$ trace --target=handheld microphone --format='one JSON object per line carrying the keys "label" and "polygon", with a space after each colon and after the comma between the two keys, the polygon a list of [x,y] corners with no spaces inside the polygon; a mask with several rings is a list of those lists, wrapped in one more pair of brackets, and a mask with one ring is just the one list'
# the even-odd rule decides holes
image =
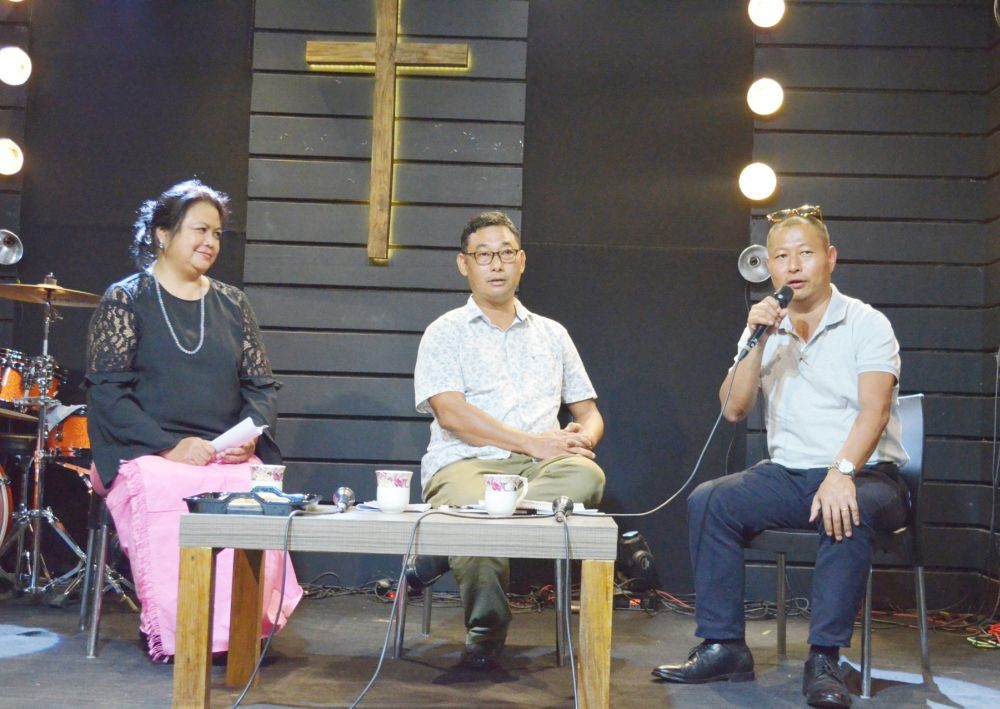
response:
{"label": "handheld microphone", "polygon": [[571,515],[574,507],[573,500],[567,496],[561,496],[552,501],[552,509],[557,523],[564,523],[567,517]]}
{"label": "handheld microphone", "polygon": [[350,487],[343,486],[338,488],[333,495],[333,501],[340,512],[346,512],[349,508],[355,504],[355,494]]}
{"label": "handheld microphone", "polygon": [[[739,353],[738,357],[738,361],[746,357],[750,350],[757,345],[760,339],[767,329],[766,325],[760,323],[754,330],[751,336]],[[793,291],[789,286],[785,285],[770,296],[777,300],[781,308],[786,308],[791,301],[793,296]]]}

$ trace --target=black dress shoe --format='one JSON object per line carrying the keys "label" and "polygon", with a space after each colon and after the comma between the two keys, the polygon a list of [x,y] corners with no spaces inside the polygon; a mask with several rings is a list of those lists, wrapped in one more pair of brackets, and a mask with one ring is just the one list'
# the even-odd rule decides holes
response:
{"label": "black dress shoe", "polygon": [[500,669],[501,665],[499,659],[500,647],[494,645],[483,643],[470,644],[465,646],[462,653],[459,664],[462,668],[479,671],[488,671]]}
{"label": "black dress shoe", "polygon": [[657,678],[672,682],[692,684],[698,684],[719,681],[744,682],[755,679],[753,657],[748,647],[742,643],[711,643],[705,642],[692,649],[685,663],[674,665],[660,665],[651,672]]}
{"label": "black dress shoe", "polygon": [[829,709],[845,709],[851,706],[851,699],[836,662],[832,657],[819,653],[811,652],[805,664],[803,680],[803,690],[808,706]]}
{"label": "black dress shoe", "polygon": [[432,585],[445,573],[451,568],[447,556],[434,556],[424,555],[422,556],[408,556],[405,566],[405,577],[410,589],[415,592],[419,592]]}

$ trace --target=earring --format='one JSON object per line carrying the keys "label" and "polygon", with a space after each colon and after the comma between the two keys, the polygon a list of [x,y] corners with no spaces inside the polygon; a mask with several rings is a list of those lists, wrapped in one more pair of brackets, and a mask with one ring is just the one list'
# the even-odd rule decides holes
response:
{"label": "earring", "polygon": [[163,251],[165,247],[163,242],[159,240],[157,242],[158,250]]}

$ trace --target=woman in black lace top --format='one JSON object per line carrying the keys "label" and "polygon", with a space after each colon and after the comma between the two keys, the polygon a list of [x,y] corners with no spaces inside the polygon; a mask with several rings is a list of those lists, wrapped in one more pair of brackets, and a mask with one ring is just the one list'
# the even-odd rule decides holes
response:
{"label": "woman in black lace top", "polygon": [[[278,382],[274,379],[251,307],[242,291],[206,276],[220,252],[222,228],[228,213],[228,197],[194,180],[178,184],[141,207],[131,251],[141,271],[109,287],[90,323],[86,377],[89,432],[95,467],[108,492],[107,502],[132,567],[142,607],[141,629],[148,637],[151,656],[159,660],[174,654],[179,515],[187,509],[182,498],[203,492],[249,490],[249,461],[280,463],[280,453],[273,439]],[[209,441],[247,417],[268,428],[260,438],[239,447],[217,452]],[[227,649],[230,573],[222,560],[217,588],[216,622],[213,650]],[[302,593],[292,574],[281,616],[289,615]],[[281,581],[269,558],[266,583]],[[265,633],[274,618],[264,618]]]}
{"label": "woman in black lace top", "polygon": [[[116,476],[119,461],[157,453],[170,460],[198,465],[209,463],[216,455],[208,441],[249,415],[257,425],[271,426],[257,445],[257,455],[266,463],[280,463],[280,454],[270,432],[275,424],[277,383],[272,374],[252,310],[242,291],[205,275],[219,254],[222,223],[227,213],[224,196],[193,181],[174,186],[152,209],[147,208],[138,222],[133,252],[142,271],[110,286],[91,321],[87,368],[89,432],[97,469],[106,487]],[[221,453],[220,460],[229,463],[245,462],[254,451],[253,443]]]}

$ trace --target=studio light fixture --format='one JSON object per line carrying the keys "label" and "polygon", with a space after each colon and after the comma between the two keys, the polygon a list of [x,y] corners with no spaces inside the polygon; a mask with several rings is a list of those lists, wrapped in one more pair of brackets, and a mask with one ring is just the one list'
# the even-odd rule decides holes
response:
{"label": "studio light fixture", "polygon": [[741,276],[750,283],[761,283],[767,280],[770,276],[769,268],[767,262],[768,255],[766,247],[762,245],[752,245],[745,248],[738,257],[738,269]]}
{"label": "studio light fixture", "polygon": [[21,259],[23,255],[23,245],[19,237],[14,233],[6,229],[0,229],[0,265],[12,265],[18,263]]}
{"label": "studio light fixture", "polygon": [[752,83],[747,93],[747,102],[751,110],[756,114],[762,116],[769,116],[779,110],[783,103],[783,89],[778,82],[770,78],[761,78]]}
{"label": "studio light fixture", "polygon": [[23,151],[17,143],[8,138],[0,138],[0,174],[7,175],[13,175],[20,171],[23,166],[24,160]]}
{"label": "studio light fixture", "polygon": [[773,169],[767,164],[760,162],[748,164],[741,172],[739,178],[739,186],[742,193],[749,199],[759,201],[769,198],[774,192],[777,186],[777,178]]}
{"label": "studio light fixture", "polygon": [[22,49],[15,46],[7,46],[0,49],[0,80],[9,85],[16,86],[24,84],[30,76],[32,69],[32,65],[29,55]]}
{"label": "studio light fixture", "polygon": [[783,0],[750,0],[748,7],[748,13],[752,22],[757,26],[763,28],[769,28],[775,26],[783,17],[785,10],[785,4]]}

